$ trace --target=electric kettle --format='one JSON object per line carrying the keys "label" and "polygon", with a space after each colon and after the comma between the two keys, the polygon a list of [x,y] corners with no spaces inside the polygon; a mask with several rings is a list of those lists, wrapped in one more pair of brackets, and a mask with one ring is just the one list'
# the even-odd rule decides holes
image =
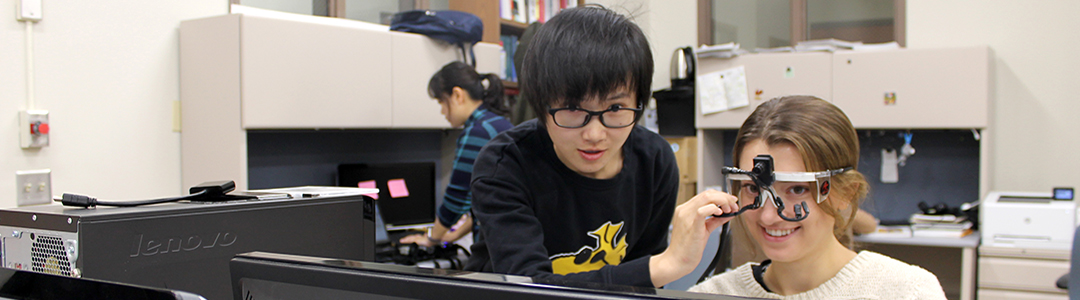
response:
{"label": "electric kettle", "polygon": [[692,47],[687,46],[676,49],[672,56],[671,69],[670,74],[672,83],[672,87],[692,85],[694,81],[696,65],[696,58]]}

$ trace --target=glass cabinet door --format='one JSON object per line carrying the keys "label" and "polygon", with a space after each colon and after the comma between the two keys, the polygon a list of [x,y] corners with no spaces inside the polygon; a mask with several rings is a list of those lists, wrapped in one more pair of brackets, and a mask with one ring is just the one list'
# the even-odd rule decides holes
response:
{"label": "glass cabinet door", "polygon": [[712,44],[722,44],[732,42],[739,43],[742,49],[752,50],[756,48],[769,48],[791,46],[791,6],[788,1],[764,0],[747,1],[743,0],[714,0],[712,5]]}
{"label": "glass cabinet door", "polygon": [[865,43],[880,43],[894,41],[894,0],[814,0],[806,2],[807,22],[807,35],[810,40],[831,38],[850,41],[861,41]]}

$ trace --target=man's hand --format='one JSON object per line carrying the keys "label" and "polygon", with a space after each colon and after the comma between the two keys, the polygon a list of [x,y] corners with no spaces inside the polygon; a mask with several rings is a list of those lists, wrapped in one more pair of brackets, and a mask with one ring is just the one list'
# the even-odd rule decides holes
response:
{"label": "man's hand", "polygon": [[712,216],[738,211],[737,198],[729,194],[713,190],[706,190],[676,208],[672,224],[671,240],[667,249],[663,253],[650,257],[650,275],[656,287],[660,287],[690,273],[700,262],[710,234],[716,229],[734,217],[721,218]]}

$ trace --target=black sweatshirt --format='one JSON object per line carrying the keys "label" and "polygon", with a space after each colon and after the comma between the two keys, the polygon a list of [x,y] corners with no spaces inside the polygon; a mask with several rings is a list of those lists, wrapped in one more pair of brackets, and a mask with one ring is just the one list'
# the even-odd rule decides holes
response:
{"label": "black sweatshirt", "polygon": [[473,254],[466,269],[546,278],[556,280],[570,280],[653,287],[648,264],[649,257],[666,249],[668,229],[673,215],[678,183],[678,171],[673,152],[667,142],[657,134],[640,127],[634,127],[623,147],[623,168],[614,178],[602,180],[585,177],[566,167],[557,157],[547,131],[533,119],[499,135],[482,148],[474,167],[472,181],[473,213],[479,225],[479,241],[472,246]]}

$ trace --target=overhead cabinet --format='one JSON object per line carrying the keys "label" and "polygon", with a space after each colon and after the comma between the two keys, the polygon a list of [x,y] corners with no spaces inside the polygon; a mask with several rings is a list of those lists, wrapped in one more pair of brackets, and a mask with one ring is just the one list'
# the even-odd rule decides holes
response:
{"label": "overhead cabinet", "polygon": [[737,56],[731,59],[703,58],[699,60],[698,76],[738,67],[744,67],[750,106],[705,115],[701,113],[701,102],[696,100],[697,128],[738,128],[756,107],[767,100],[784,95],[812,95],[827,100],[831,99],[831,73],[832,63],[830,54],[819,52],[810,53],[769,53]]}
{"label": "overhead cabinet", "polygon": [[928,49],[906,49],[871,51],[858,51],[778,53],[748,54],[729,59],[703,58],[699,60],[699,75],[741,66],[745,69],[749,106],[712,114],[703,115],[698,94],[696,126],[700,129],[737,129],[756,106],[772,98],[789,95],[812,95],[832,102],[846,113],[856,128],[867,129],[917,129],[986,128],[988,116],[989,51],[986,46],[975,47]]}
{"label": "overhead cabinet", "polygon": [[724,184],[720,166],[728,165],[725,161],[730,155],[732,141],[724,141],[727,130],[738,129],[757,106],[773,98],[790,95],[811,95],[829,101],[844,111],[856,129],[929,129],[965,130],[978,129],[975,136],[980,142],[979,187],[981,196],[985,194],[989,179],[988,138],[990,134],[988,127],[989,87],[989,47],[978,47],[860,51],[766,53],[740,55],[729,59],[703,57],[698,60],[698,88],[700,92],[702,75],[738,67],[744,68],[749,106],[710,114],[702,114],[700,93],[695,102],[699,160],[697,174],[699,191]]}
{"label": "overhead cabinet", "polygon": [[[246,188],[247,168],[247,130],[305,129],[447,129],[450,125],[440,113],[440,107],[427,93],[429,78],[445,64],[463,58],[460,49],[418,34],[389,31],[386,26],[342,19],[287,14],[261,15],[232,14],[180,22],[180,89],[183,186],[188,187],[202,182],[226,179],[235,180],[238,188]],[[499,70],[499,45],[480,43],[474,46],[477,70],[481,73],[493,73]]]}
{"label": "overhead cabinet", "polygon": [[308,128],[389,127],[393,124],[390,112],[392,108],[391,59],[391,35],[384,32],[289,21],[253,16],[235,15],[242,31],[238,33],[240,50],[239,66],[243,127],[248,129],[269,128]]}
{"label": "overhead cabinet", "polygon": [[[182,22],[181,27],[181,92],[201,94],[205,97],[221,98],[217,103],[223,104],[232,102],[240,104],[241,126],[246,129],[361,128],[419,127],[424,128],[444,128],[449,126],[439,113],[439,106],[432,104],[426,89],[429,77],[444,64],[461,58],[456,47],[444,44],[418,34],[391,32],[369,24],[346,20],[326,20],[322,22],[234,14]],[[475,47],[480,72],[495,72],[498,67],[498,46],[482,43]],[[181,93],[183,104],[199,100]]]}
{"label": "overhead cabinet", "polygon": [[988,47],[965,47],[967,48],[913,49],[862,52],[854,51],[838,52],[833,55],[833,103],[845,111],[855,126],[859,128],[929,129],[946,128],[986,128],[988,115],[988,63]]}

